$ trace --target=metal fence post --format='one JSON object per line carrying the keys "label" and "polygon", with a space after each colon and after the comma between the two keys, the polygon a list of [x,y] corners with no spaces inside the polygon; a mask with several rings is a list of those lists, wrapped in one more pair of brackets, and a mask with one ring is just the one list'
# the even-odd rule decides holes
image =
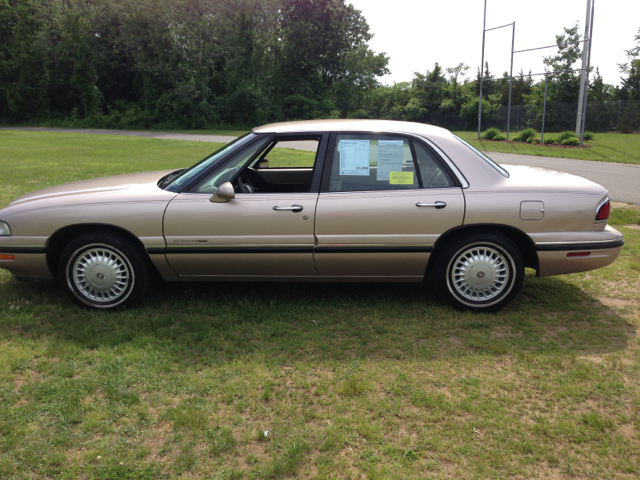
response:
{"label": "metal fence post", "polygon": [[507,125],[507,129],[506,140],[509,141],[510,127],[510,119],[512,96],[513,69],[514,48],[515,30],[515,21],[513,22],[512,37],[511,62],[510,71],[509,96],[508,103]]}
{"label": "metal fence post", "polygon": [[541,143],[544,143],[544,129],[545,125],[546,109],[547,98],[548,86],[548,72],[545,76],[545,89],[543,107],[542,127],[541,132]]}

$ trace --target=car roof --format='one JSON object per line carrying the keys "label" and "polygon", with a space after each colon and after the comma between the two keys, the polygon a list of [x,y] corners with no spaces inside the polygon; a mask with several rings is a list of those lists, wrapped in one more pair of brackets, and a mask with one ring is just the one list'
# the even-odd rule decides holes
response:
{"label": "car roof", "polygon": [[420,123],[385,120],[355,119],[336,119],[332,120],[313,120],[275,123],[269,124],[254,128],[252,131],[259,134],[264,133],[307,133],[328,131],[357,132],[384,132],[407,133],[430,137],[451,137],[451,132],[443,128]]}

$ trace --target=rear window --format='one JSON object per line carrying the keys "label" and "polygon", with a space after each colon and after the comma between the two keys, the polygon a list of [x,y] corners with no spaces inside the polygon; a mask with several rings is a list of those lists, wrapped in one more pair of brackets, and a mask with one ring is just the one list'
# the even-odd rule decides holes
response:
{"label": "rear window", "polygon": [[470,149],[502,175],[508,178],[509,176],[509,172],[494,161],[485,154],[474,147],[465,141],[458,137],[454,135],[455,138]]}

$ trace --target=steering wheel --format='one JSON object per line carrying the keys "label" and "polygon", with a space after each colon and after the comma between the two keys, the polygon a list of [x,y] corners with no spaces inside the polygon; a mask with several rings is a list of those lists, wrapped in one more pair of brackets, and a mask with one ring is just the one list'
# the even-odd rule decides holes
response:
{"label": "steering wheel", "polygon": [[238,186],[241,192],[244,193],[254,193],[254,189],[250,179],[249,179],[248,175],[244,172],[239,175],[237,179]]}

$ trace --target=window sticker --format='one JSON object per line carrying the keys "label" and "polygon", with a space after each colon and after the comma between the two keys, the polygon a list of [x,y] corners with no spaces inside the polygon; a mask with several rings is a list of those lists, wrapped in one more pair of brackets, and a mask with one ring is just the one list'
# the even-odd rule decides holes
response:
{"label": "window sticker", "polygon": [[394,171],[389,173],[390,180],[390,184],[395,185],[413,185],[414,181],[413,172]]}
{"label": "window sticker", "polygon": [[368,140],[340,140],[339,144],[340,154],[340,175],[359,176],[369,176],[369,160],[370,148]]}
{"label": "window sticker", "polygon": [[376,181],[390,181],[390,172],[402,171],[403,154],[404,140],[378,140],[378,155]]}

